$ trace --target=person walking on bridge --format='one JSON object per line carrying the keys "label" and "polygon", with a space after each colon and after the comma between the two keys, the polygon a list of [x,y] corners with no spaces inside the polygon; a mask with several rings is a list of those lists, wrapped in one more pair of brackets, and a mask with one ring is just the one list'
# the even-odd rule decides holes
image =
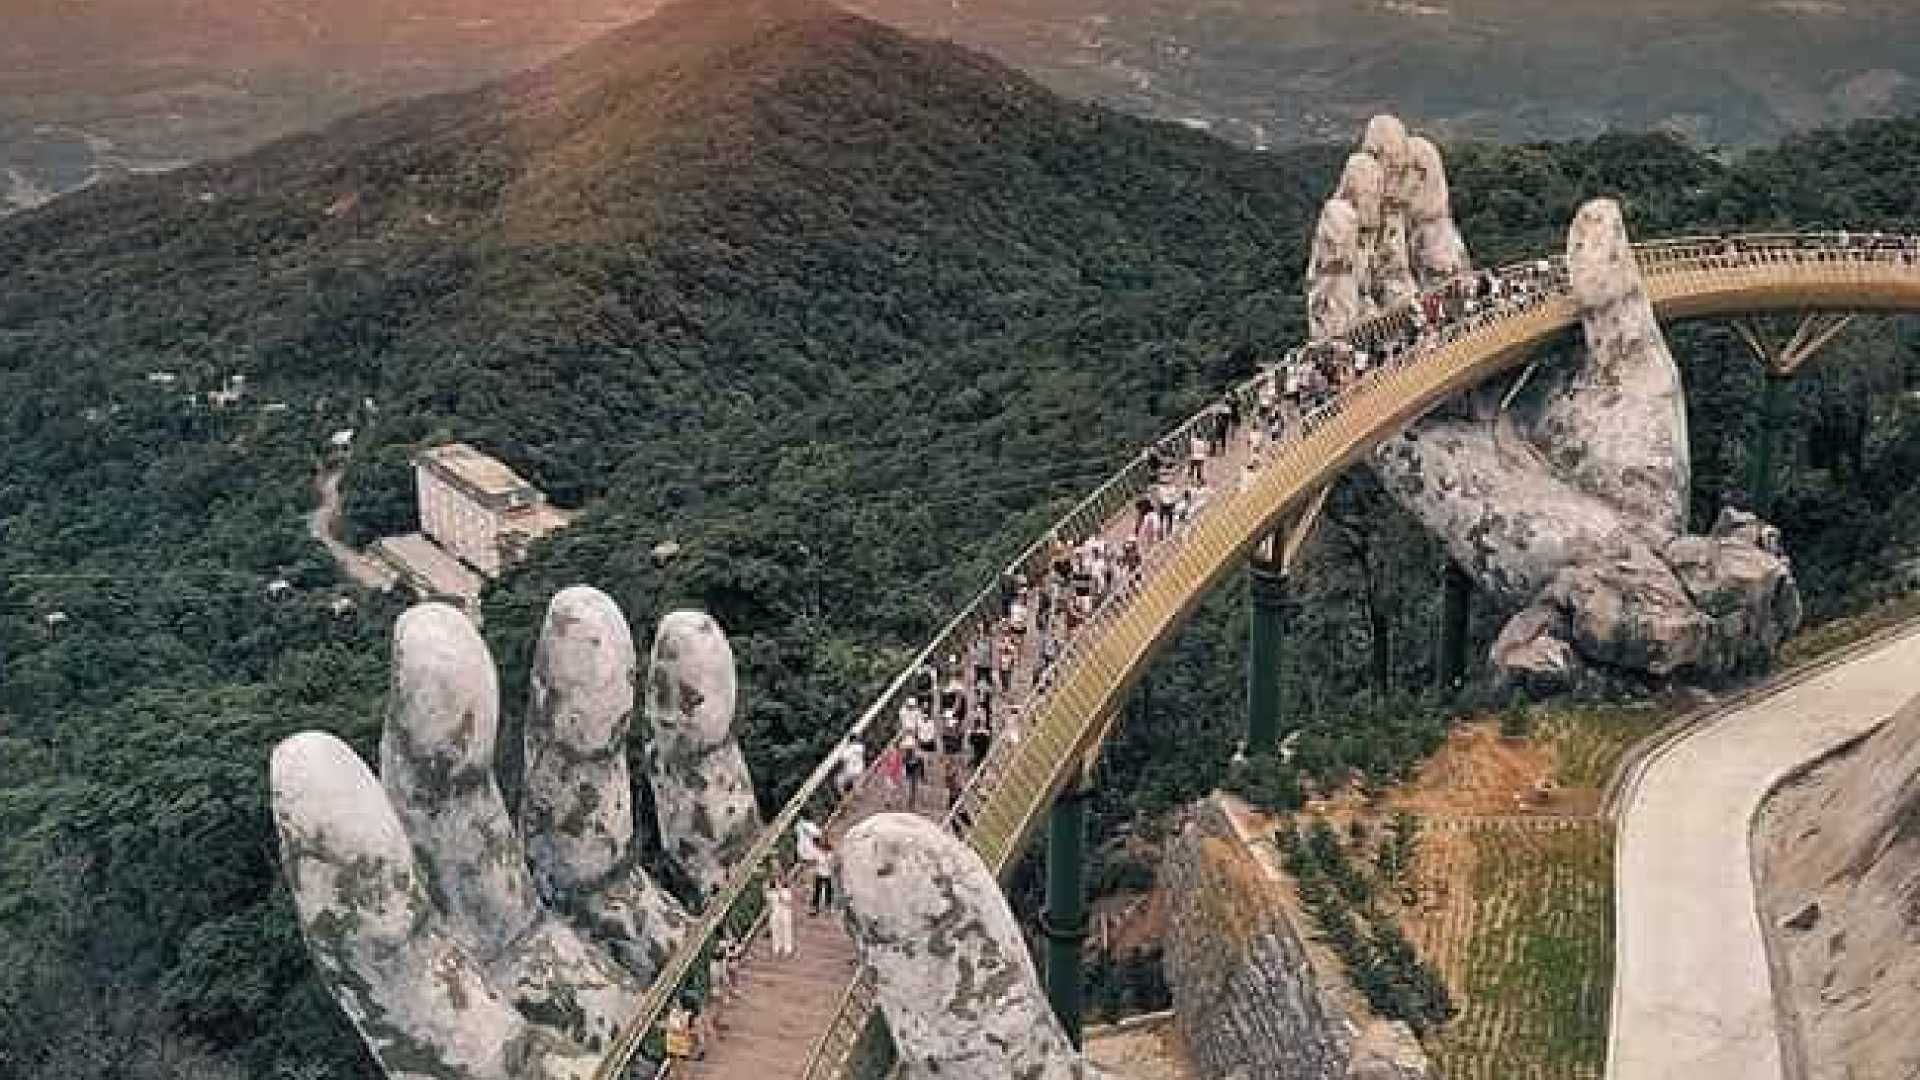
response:
{"label": "person walking on bridge", "polygon": [[772,954],[775,959],[791,958],[795,953],[793,926],[792,892],[788,881],[791,871],[790,867],[783,865],[777,868],[767,891],[767,899],[769,907],[769,927],[772,945]]}
{"label": "person walking on bridge", "polygon": [[1197,427],[1189,441],[1188,466],[1188,479],[1195,483],[1203,482],[1205,478],[1204,468],[1211,447],[1208,440]]}

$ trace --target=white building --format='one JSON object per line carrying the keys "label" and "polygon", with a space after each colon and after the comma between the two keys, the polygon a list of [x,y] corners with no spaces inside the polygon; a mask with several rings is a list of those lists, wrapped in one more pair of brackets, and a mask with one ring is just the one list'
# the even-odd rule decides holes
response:
{"label": "white building", "polygon": [[533,541],[566,526],[568,515],[549,505],[544,494],[499,461],[464,443],[449,443],[422,452],[414,459],[422,533],[452,555],[489,577],[496,576],[505,566],[522,558]]}

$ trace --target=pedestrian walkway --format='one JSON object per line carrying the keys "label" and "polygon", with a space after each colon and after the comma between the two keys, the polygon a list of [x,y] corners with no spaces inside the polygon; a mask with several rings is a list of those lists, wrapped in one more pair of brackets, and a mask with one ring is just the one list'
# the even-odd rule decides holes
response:
{"label": "pedestrian walkway", "polygon": [[[1290,507],[1325,487],[1387,437],[1462,391],[1519,365],[1582,318],[1555,262],[1536,259],[1534,288],[1495,291],[1510,299],[1433,327],[1398,309],[1362,322],[1330,354],[1324,348],[1297,358],[1340,376],[1301,404],[1314,406],[1242,487],[1232,465],[1246,453],[1244,441],[1207,471],[1214,499],[1183,536],[1148,553],[1144,585],[1109,602],[1066,650],[1058,690],[1022,708],[1022,750],[1007,755],[1008,738],[996,737],[984,783],[967,796],[958,830],[996,871],[1013,864],[1059,785],[1090,749],[1098,747],[1128,688],[1203,593],[1225,577]],[[1841,233],[1691,238],[1634,247],[1657,315],[1693,317],[1771,312],[1920,311],[1920,239]],[[829,766],[824,763],[809,776],[731,875],[727,890],[673,957],[602,1063],[603,1080],[623,1070],[735,907],[750,898],[754,883],[778,855],[797,817],[822,806]],[[1030,547],[944,629],[852,724],[847,737],[866,736],[881,750],[901,698],[924,667],[963,652],[974,625],[997,614],[1005,582],[1039,567]],[[1057,525],[1069,541],[1080,539],[1095,520],[1110,537],[1129,533],[1146,470],[1144,454],[1110,477]],[[822,1042],[817,1077],[840,1076],[866,1023],[872,987],[856,977]],[[1180,446],[1202,419],[1198,416],[1159,444],[1177,482]],[[856,818],[868,804],[864,798],[840,818]],[[1259,383],[1236,388],[1236,393],[1267,392]],[[789,1049],[808,1054],[810,1042]]]}
{"label": "pedestrian walkway", "polygon": [[1753,818],[1773,789],[1796,770],[1876,728],[1920,690],[1920,631],[1914,631],[1725,716],[1657,751],[1625,798],[1615,870],[1618,897],[1615,987],[1607,1080],[1776,1080],[1784,1076],[1773,990],[1755,892],[1750,840]]}
{"label": "pedestrian walkway", "polygon": [[801,898],[797,897],[794,921],[796,956],[775,960],[768,937],[760,935],[735,970],[736,990],[733,999],[712,1010],[716,1037],[708,1046],[705,1058],[694,1063],[688,1074],[690,1080],[797,1080],[805,1069],[805,1050],[826,1026],[857,964],[856,950],[837,911],[810,917]]}

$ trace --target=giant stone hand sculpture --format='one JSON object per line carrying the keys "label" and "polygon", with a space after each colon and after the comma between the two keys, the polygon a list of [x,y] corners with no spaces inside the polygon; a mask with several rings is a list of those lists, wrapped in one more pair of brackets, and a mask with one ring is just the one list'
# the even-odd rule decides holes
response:
{"label": "giant stone hand sculpture", "polygon": [[880,814],[850,829],[839,850],[840,878],[845,894],[848,924],[866,962],[875,968],[878,1001],[898,1050],[907,1080],[954,1077],[1035,1080],[1100,1080],[1101,1074],[1073,1049],[1040,988],[1025,942],[995,878],[975,852],[933,823],[909,814]]}
{"label": "giant stone hand sculpture", "polygon": [[[1776,530],[1748,515],[1726,509],[1708,536],[1684,535],[1690,478],[1684,393],[1679,372],[1656,322],[1616,204],[1599,199],[1580,209],[1570,232],[1566,262],[1587,348],[1571,366],[1541,372],[1506,403],[1486,394],[1469,395],[1380,446],[1371,463],[1387,490],[1445,544],[1452,559],[1513,615],[1493,647],[1494,666],[1509,680],[1545,692],[1681,674],[1720,675],[1769,655],[1799,624],[1799,596]],[[1364,317],[1405,303],[1420,288],[1439,288],[1471,271],[1466,249],[1452,218],[1444,163],[1431,142],[1407,136],[1399,121],[1383,116],[1369,124],[1361,151],[1350,158],[1316,230],[1307,282],[1310,332],[1315,339],[1338,338]]]}
{"label": "giant stone hand sculpture", "polygon": [[[557,1080],[590,1076],[600,1052],[632,1010],[687,920],[677,902],[637,864],[626,750],[636,680],[634,647],[625,619],[609,597],[575,587],[553,598],[537,649],[526,725],[525,796],[519,826],[510,821],[492,771],[499,717],[495,666],[473,625],[452,607],[427,603],[407,611],[395,626],[392,682],[377,781],[350,747],[330,735],[311,731],[287,738],[271,755],[273,808],[284,868],[305,938],[322,977],[390,1077]],[[675,613],[660,624],[649,674],[650,769],[668,863],[696,892],[709,895],[761,827],[745,765],[731,732],[736,684],[731,651],[720,629],[704,614]]]}

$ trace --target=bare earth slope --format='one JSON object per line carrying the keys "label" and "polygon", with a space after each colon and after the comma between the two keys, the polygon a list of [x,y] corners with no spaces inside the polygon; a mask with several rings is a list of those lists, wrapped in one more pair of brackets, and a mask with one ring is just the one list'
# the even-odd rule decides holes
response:
{"label": "bare earth slope", "polygon": [[1800,1057],[1809,1080],[1920,1076],[1920,1038],[1915,1038],[1912,1019],[1920,1002],[1920,698],[1857,747],[1822,764],[1777,793],[1768,803],[1754,831],[1763,928],[1767,931],[1789,1055]]}

